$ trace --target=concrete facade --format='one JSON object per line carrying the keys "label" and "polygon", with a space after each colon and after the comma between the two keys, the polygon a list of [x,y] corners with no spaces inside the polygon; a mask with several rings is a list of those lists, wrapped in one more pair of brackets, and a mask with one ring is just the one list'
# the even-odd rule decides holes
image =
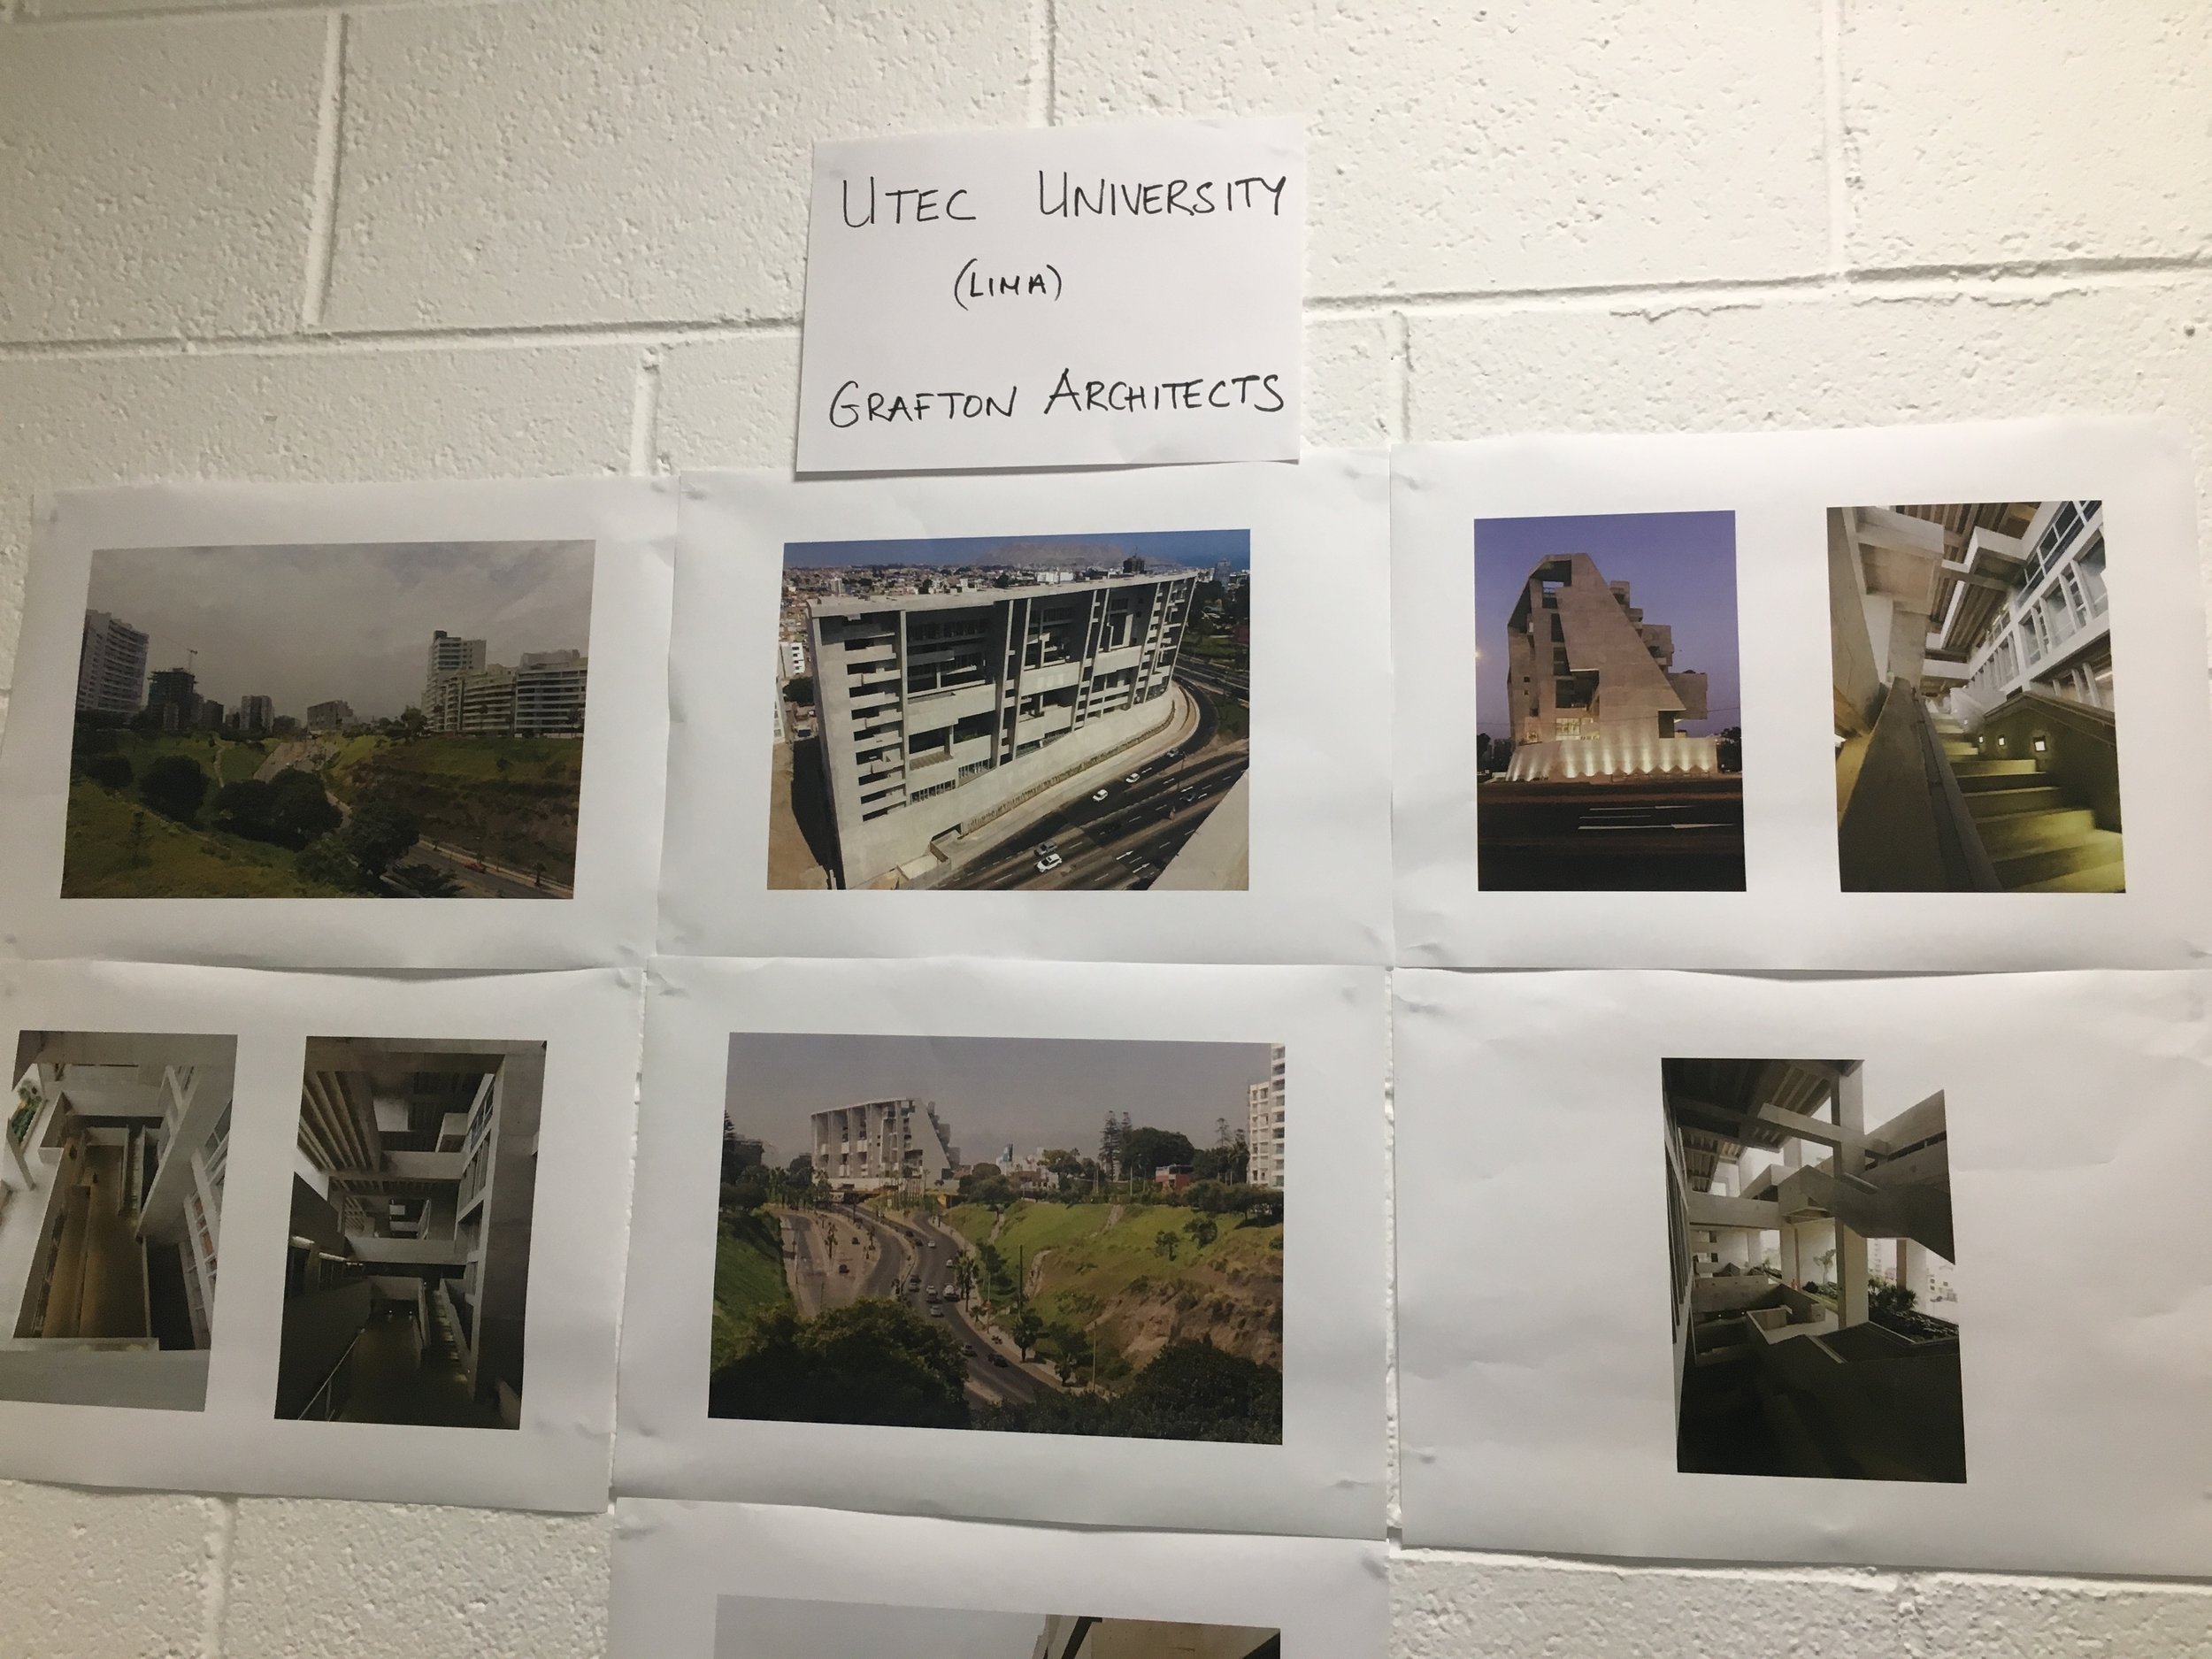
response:
{"label": "concrete facade", "polygon": [[6,1144],[0,1179],[0,1306],[10,1320],[0,1347],[0,1399],[196,1410],[204,1404],[218,1263],[236,1044],[230,1038],[26,1031],[18,1041],[10,1094],[29,1116]]}
{"label": "concrete facade", "polygon": [[310,732],[340,732],[355,723],[356,715],[349,703],[344,700],[329,700],[308,705],[303,724]]}
{"label": "concrete facade", "polygon": [[106,612],[88,611],[85,617],[76,702],[77,711],[128,717],[136,715],[144,707],[149,636]]}
{"label": "concrete facade", "polygon": [[1706,675],[1674,668],[1671,626],[1647,621],[1632,602],[1627,582],[1608,583],[1589,555],[1575,554],[1544,560],[1531,572],[1508,623],[1508,679],[1514,745],[1507,778],[1515,781],[1560,779],[1601,780],[1656,773],[1713,773],[1718,770],[1715,740],[1677,733],[1677,722],[1702,720],[1707,714]]}
{"label": "concrete facade", "polygon": [[918,1191],[938,1191],[956,1184],[960,1163],[958,1148],[949,1141],[951,1128],[938,1117],[934,1103],[908,1097],[817,1110],[810,1118],[812,1165],[838,1190],[865,1189],[891,1186]]}
{"label": "concrete facade", "polygon": [[482,736],[578,735],[584,729],[588,685],[588,660],[574,649],[525,653],[517,666],[487,663],[485,641],[457,639],[440,631],[434,635],[421,711],[428,731],[441,734]]}
{"label": "concrete facade", "polygon": [[846,886],[864,887],[901,872],[921,879],[935,861],[932,844],[952,834],[972,833],[1042,789],[1113,755],[1164,725],[1173,711],[1168,696],[1196,576],[1164,572],[1036,588],[829,600],[814,604],[810,618],[825,767]]}
{"label": "concrete facade", "polygon": [[1283,1045],[1271,1046],[1270,1079],[1248,1086],[1246,1135],[1248,1156],[1247,1179],[1249,1184],[1281,1189],[1286,1184],[1286,1054]]}
{"label": "concrete facade", "polygon": [[[1792,0],[1758,8],[1663,0],[1432,9],[1237,0],[1225,6],[894,0],[849,13],[636,0],[441,6],[142,0],[0,0],[0,125],[23,159],[0,174],[11,235],[0,243],[0,406],[27,412],[0,447],[0,703],[10,682],[35,495],[54,488],[197,476],[302,481],[559,475],[791,464],[805,236],[803,157],[815,137],[1186,114],[1304,112],[1312,161],[1303,413],[1309,445],[1442,440],[1531,430],[1672,430],[1998,418],[2040,409],[2171,414],[2193,433],[2204,549],[2212,537],[2212,280],[2200,244],[2212,199],[2212,23],[2197,0],[2054,0],[2032,16],[1997,1]],[[7,1640],[48,1659],[179,1654],[199,1659],[603,1659],[611,1520],[395,1505],[116,1493],[0,1484]],[[2212,1596],[2204,1584],[2007,1574],[1672,1564],[1393,1548],[1394,1659],[1689,1659],[1780,1649],[1830,1659],[2020,1659],[2041,1654],[2177,1655],[2212,1647]],[[742,96],[731,65],[766,62],[785,96]]]}

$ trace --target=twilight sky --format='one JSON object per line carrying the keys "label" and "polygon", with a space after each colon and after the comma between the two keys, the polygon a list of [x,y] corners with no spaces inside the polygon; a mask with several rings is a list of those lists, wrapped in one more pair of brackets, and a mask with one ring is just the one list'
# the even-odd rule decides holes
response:
{"label": "twilight sky", "polygon": [[1247,1122],[1248,1085],[1268,1079],[1271,1051],[1264,1044],[740,1033],[732,1036],[725,1113],[739,1133],[762,1138],[784,1163],[810,1148],[809,1115],[822,1108],[910,1096],[934,1102],[965,1163],[994,1160],[1010,1142],[1021,1156],[1061,1147],[1094,1156],[1104,1114],[1127,1110],[1135,1125],[1183,1132],[1199,1147],[1214,1144],[1217,1118],[1226,1117],[1233,1132]]}
{"label": "twilight sky", "polygon": [[588,649],[594,547],[591,543],[521,541],[102,549],[94,554],[87,609],[107,611],[150,635],[149,672],[187,664],[187,651],[196,650],[197,691],[234,709],[242,695],[269,695],[278,714],[303,717],[309,703],[342,698],[364,719],[388,718],[419,702],[433,631],[487,639],[489,662],[513,664],[524,651]]}
{"label": "twilight sky", "polygon": [[785,565],[797,569],[871,565],[1110,565],[1118,569],[1124,559],[1135,554],[1165,566],[1210,569],[1225,561],[1234,570],[1249,568],[1249,531],[1239,529],[1096,534],[926,538],[786,543]]}
{"label": "twilight sky", "polygon": [[1544,557],[1576,553],[1589,554],[1608,581],[1626,581],[1647,623],[1671,625],[1675,646],[1673,670],[1702,672],[1708,676],[1710,719],[1681,724],[1682,733],[1703,736],[1740,724],[1733,512],[1718,511],[1486,518],[1474,523],[1479,729],[1495,738],[1512,734],[1507,690],[1506,625],[1532,569]]}

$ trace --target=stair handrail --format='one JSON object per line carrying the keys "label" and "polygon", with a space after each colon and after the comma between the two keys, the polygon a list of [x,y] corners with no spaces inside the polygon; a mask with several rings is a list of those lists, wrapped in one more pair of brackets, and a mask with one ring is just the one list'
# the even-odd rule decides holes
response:
{"label": "stair handrail", "polygon": [[1881,714],[1886,718],[1891,703],[1903,703],[1903,716],[1917,741],[1929,793],[1939,857],[1955,878],[1962,878],[1965,890],[2000,891],[2001,885],[1935,726],[1932,713],[1911,685],[1901,679],[1893,682]]}

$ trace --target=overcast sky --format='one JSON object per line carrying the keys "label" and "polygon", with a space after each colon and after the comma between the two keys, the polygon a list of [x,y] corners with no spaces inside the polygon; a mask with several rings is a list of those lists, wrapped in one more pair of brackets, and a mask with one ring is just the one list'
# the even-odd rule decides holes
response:
{"label": "overcast sky", "polygon": [[1118,569],[1126,557],[1140,556],[1158,565],[1209,570],[1225,561],[1233,570],[1249,568],[1249,531],[1237,530],[1144,532],[1104,535],[1033,535],[795,542],[785,544],[785,566],[796,569],[866,565],[1058,566],[1110,565]]}
{"label": "overcast sky", "polygon": [[588,649],[593,549],[590,542],[426,543],[105,549],[94,554],[87,609],[107,611],[150,635],[149,671],[184,665],[195,649],[198,692],[234,710],[243,695],[270,695],[280,715],[303,717],[310,703],[344,699],[362,719],[390,718],[420,700],[433,631],[487,639],[489,662],[513,664],[523,652]]}
{"label": "overcast sky", "polygon": [[1673,633],[1673,672],[1697,671],[1708,675],[1709,720],[1681,723],[1683,733],[1701,736],[1740,725],[1734,514],[1726,511],[1485,518],[1475,523],[1479,729],[1496,738],[1512,735],[1507,690],[1506,625],[1531,572],[1543,558],[1576,553],[1589,554],[1606,580],[1631,583],[1631,600],[1649,624],[1667,624]]}
{"label": "overcast sky", "polygon": [[1265,1044],[741,1033],[732,1036],[725,1111],[739,1133],[767,1141],[781,1164],[810,1148],[810,1113],[823,1108],[909,1096],[935,1102],[965,1163],[995,1159],[1010,1142],[1020,1156],[1061,1147],[1094,1156],[1105,1113],[1128,1111],[1134,1125],[1183,1132],[1199,1147],[1214,1144],[1217,1118],[1227,1118],[1233,1132],[1247,1123],[1248,1084],[1268,1080],[1271,1052]]}

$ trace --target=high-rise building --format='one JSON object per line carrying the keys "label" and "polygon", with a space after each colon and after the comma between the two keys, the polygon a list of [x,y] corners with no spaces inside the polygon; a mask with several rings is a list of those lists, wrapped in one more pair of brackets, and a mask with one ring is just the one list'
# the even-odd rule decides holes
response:
{"label": "high-rise building", "polygon": [[939,839],[979,828],[1052,785],[1073,777],[1164,726],[1174,715],[1169,693],[1196,577],[1181,572],[1090,580],[1054,588],[829,600],[814,604],[810,618],[826,768],[845,885],[864,887],[904,866],[927,866]]}
{"label": "high-rise building", "polygon": [[77,711],[134,717],[144,708],[149,636],[108,613],[88,610],[84,621],[76,702]]}
{"label": "high-rise building", "polygon": [[1607,581],[1589,555],[1578,553],[1545,558],[1532,571],[1507,624],[1509,697],[1515,745],[1507,777],[1513,780],[1623,778],[1655,773],[1716,773],[1719,768],[1716,740],[1679,733],[1678,725],[1707,717],[1707,680],[1702,672],[1674,670],[1671,626],[1648,622],[1632,601],[1629,583]]}
{"label": "high-rise building", "polygon": [[273,728],[274,714],[273,700],[267,696],[250,695],[240,698],[236,712],[237,726],[242,735],[265,735]]}
{"label": "high-rise building", "polygon": [[949,1140],[950,1127],[940,1119],[933,1103],[909,1098],[862,1102],[811,1113],[812,1166],[839,1189],[898,1186],[915,1190],[937,1190],[957,1182],[960,1151]]}
{"label": "high-rise building", "polygon": [[149,679],[145,711],[159,716],[162,730],[170,733],[189,731],[196,727],[201,699],[196,691],[196,676],[187,668],[173,668],[155,672]]}
{"label": "high-rise building", "polygon": [[513,733],[521,736],[580,734],[585,726],[588,672],[586,655],[572,649],[523,654],[514,674]]}
{"label": "high-rise building", "polygon": [[221,703],[213,699],[204,698],[200,701],[197,710],[196,726],[202,731],[220,731],[225,724],[227,710]]}
{"label": "high-rise building", "polygon": [[1285,1048],[1281,1045],[1272,1045],[1269,1080],[1248,1086],[1247,1140],[1248,1155],[1247,1178],[1250,1184],[1278,1188],[1285,1186]]}
{"label": "high-rise building", "polygon": [[778,648],[780,669],[784,680],[803,677],[806,671],[805,647],[803,641],[795,639],[783,639],[779,641]]}
{"label": "high-rise building", "polygon": [[481,639],[465,639],[449,634],[443,630],[436,630],[429,645],[422,709],[427,716],[442,681],[449,676],[484,668],[488,659],[488,642]]}
{"label": "high-rise building", "polygon": [[343,700],[331,700],[309,705],[305,718],[306,728],[311,732],[341,732],[356,723],[356,716],[349,703]]}

